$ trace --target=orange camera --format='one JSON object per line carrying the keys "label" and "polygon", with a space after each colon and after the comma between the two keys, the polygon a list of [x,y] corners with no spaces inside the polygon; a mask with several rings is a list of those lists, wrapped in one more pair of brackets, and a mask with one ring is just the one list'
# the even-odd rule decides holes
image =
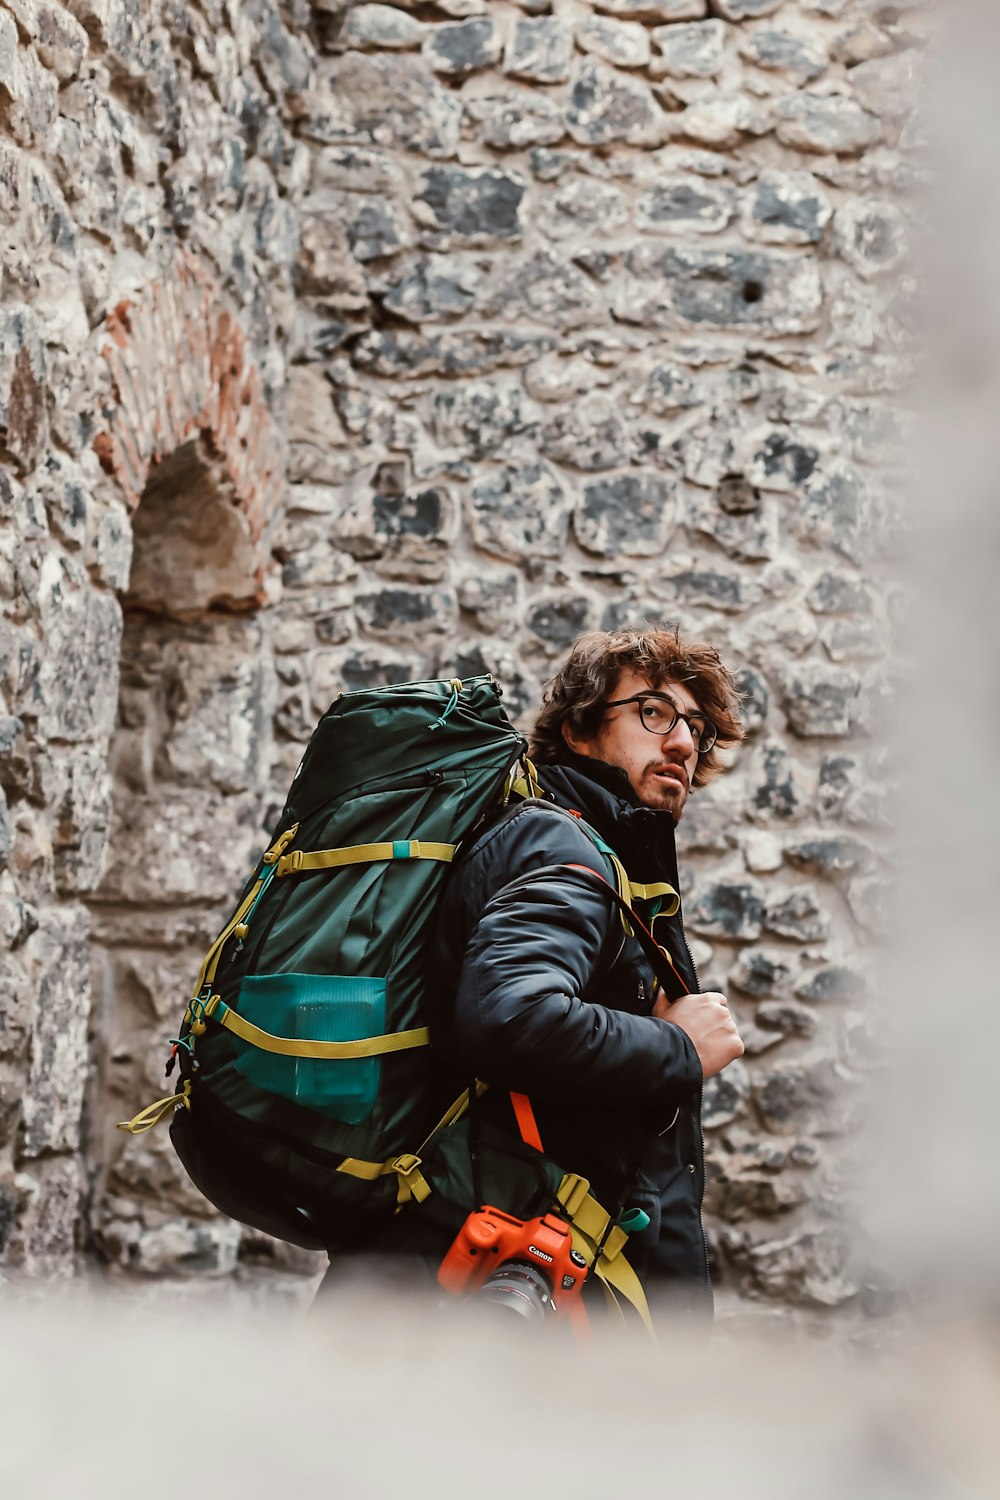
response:
{"label": "orange camera", "polygon": [[584,1315],[581,1294],[588,1270],[584,1256],[574,1249],[569,1224],[551,1213],[525,1222],[491,1206],[470,1214],[440,1266],[437,1279],[443,1288],[457,1295],[476,1292],[484,1303],[505,1306],[530,1320],[574,1315],[574,1322]]}

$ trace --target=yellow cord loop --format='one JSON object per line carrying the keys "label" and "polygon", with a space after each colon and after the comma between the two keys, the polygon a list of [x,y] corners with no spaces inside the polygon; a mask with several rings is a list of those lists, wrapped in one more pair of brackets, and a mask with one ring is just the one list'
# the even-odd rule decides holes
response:
{"label": "yellow cord loop", "polygon": [[137,1113],[130,1121],[118,1122],[116,1128],[134,1135],[142,1134],[154,1128],[164,1119],[171,1115],[180,1106],[190,1109],[190,1081],[185,1081],[181,1091],[153,1102]]}

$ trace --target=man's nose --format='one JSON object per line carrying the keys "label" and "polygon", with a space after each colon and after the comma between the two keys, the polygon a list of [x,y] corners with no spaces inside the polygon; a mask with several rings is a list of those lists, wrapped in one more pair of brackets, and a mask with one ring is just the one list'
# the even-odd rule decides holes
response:
{"label": "man's nose", "polygon": [[695,746],[693,734],[690,726],[685,717],[678,717],[677,722],[664,738],[664,745],[679,750],[686,762],[694,754]]}

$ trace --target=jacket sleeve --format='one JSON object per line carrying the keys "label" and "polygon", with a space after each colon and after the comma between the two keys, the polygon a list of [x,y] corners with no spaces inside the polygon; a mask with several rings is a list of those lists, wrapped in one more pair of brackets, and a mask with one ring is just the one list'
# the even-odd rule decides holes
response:
{"label": "jacket sleeve", "polygon": [[[487,903],[468,940],[456,994],[455,1043],[463,1063],[483,1080],[559,1102],[633,1108],[674,1105],[686,1099],[702,1079],[702,1070],[693,1043],[679,1027],[651,1016],[637,1016],[581,998],[600,961],[612,909],[595,886],[567,870],[545,870],[529,881],[498,890]],[[584,862],[596,868],[592,849]]]}

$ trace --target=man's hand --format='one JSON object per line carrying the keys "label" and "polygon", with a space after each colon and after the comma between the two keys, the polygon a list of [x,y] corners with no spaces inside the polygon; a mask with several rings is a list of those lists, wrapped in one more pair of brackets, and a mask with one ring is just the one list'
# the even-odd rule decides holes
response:
{"label": "man's hand", "polygon": [[671,1004],[661,988],[657,994],[652,1014],[662,1020],[668,1020],[685,1031],[695,1046],[706,1078],[716,1075],[744,1052],[744,1047],[729,1009],[726,997],[718,992],[686,995]]}

